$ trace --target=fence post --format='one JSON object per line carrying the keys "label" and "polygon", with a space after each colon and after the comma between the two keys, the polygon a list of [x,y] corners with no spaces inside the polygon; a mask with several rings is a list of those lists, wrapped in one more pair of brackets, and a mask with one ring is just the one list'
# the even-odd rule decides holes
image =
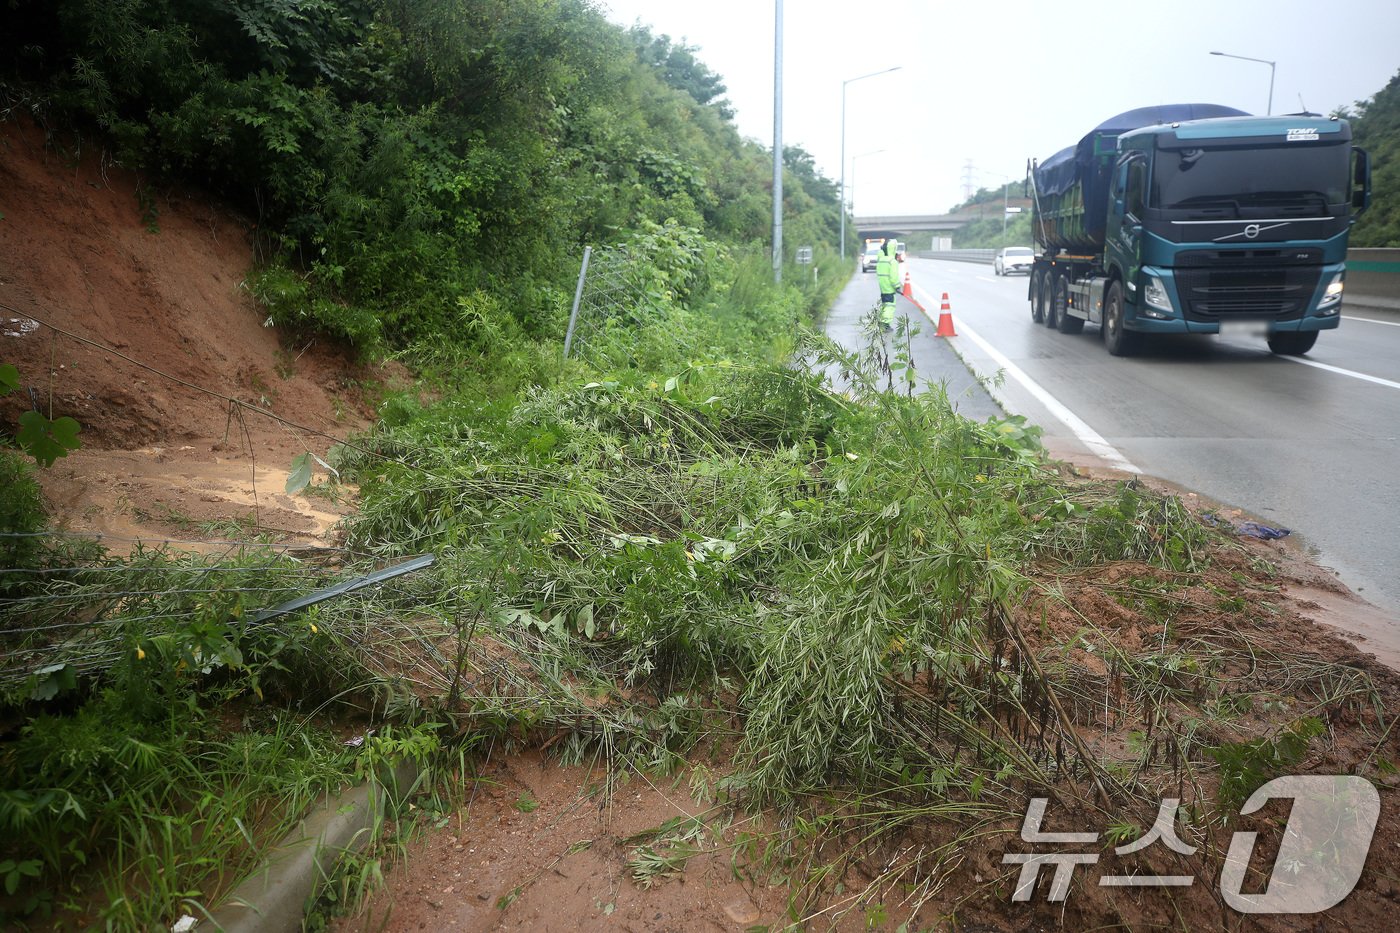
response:
{"label": "fence post", "polygon": [[563,351],[564,358],[568,359],[576,324],[577,318],[591,253],[591,246],[585,246],[583,257],[570,317],[567,328]]}

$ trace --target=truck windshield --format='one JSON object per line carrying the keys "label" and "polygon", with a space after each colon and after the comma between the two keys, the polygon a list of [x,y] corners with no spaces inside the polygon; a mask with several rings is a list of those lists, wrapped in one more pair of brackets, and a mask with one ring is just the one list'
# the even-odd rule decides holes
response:
{"label": "truck windshield", "polygon": [[1325,216],[1346,203],[1349,172],[1349,147],[1345,145],[1315,146],[1284,146],[1261,149],[1202,149],[1160,150],[1157,155],[1151,186],[1151,207],[1167,210],[1201,211],[1218,216],[1223,210],[1237,216],[1241,210],[1261,208],[1285,210],[1291,215]]}

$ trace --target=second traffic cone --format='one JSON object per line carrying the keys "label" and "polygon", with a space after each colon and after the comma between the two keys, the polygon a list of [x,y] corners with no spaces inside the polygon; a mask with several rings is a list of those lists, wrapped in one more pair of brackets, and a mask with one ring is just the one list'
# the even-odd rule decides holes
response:
{"label": "second traffic cone", "polygon": [[909,270],[906,269],[904,278],[902,294],[906,298],[912,300],[913,296],[911,278]]}
{"label": "second traffic cone", "polygon": [[936,333],[936,337],[957,337],[954,327],[948,293],[944,292],[942,296],[941,304]]}

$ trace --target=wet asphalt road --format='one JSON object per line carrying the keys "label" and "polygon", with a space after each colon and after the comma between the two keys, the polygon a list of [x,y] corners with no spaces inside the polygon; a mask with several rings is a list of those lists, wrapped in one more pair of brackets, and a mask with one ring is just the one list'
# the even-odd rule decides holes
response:
{"label": "wet asphalt road", "polygon": [[[1400,611],[1400,351],[1400,311],[1362,306],[1349,298],[1339,330],[1323,332],[1307,363],[1271,355],[1261,338],[1180,337],[1158,340],[1133,359],[1109,357],[1095,325],[1072,337],[1031,324],[1025,277],[995,277],[989,265],[912,259],[915,296],[936,316],[940,294],[947,291],[959,336],[948,341],[981,376],[993,377],[1009,363],[1036,385],[1031,388],[1010,377],[994,392],[1007,408],[1042,425],[1052,454],[1078,462],[1105,462],[1096,436],[1140,470],[1253,514],[1266,524],[1291,528],[1318,559],[1367,600],[1393,612]],[[856,275],[852,287],[863,283],[873,293],[873,276]],[[833,315],[834,334],[841,316]]]}
{"label": "wet asphalt road", "polygon": [[[897,300],[897,317],[908,317],[913,331],[908,346],[918,375],[917,386],[921,389],[931,384],[943,384],[953,408],[966,417],[981,421],[989,417],[1005,417],[1004,411],[991,397],[945,340],[936,338],[934,323],[923,318],[917,306],[901,296]],[[870,338],[860,322],[880,300],[874,273],[857,273],[841,294],[828,315],[826,329],[827,335],[848,351],[858,351],[869,344]]]}

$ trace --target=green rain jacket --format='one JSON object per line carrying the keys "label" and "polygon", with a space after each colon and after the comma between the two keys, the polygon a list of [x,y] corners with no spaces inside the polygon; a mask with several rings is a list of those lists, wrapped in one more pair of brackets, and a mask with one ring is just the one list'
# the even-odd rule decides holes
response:
{"label": "green rain jacket", "polygon": [[896,259],[895,248],[895,241],[888,238],[882,246],[877,263],[876,270],[880,293],[885,294],[897,293],[901,290],[902,284],[900,277],[899,265]]}

